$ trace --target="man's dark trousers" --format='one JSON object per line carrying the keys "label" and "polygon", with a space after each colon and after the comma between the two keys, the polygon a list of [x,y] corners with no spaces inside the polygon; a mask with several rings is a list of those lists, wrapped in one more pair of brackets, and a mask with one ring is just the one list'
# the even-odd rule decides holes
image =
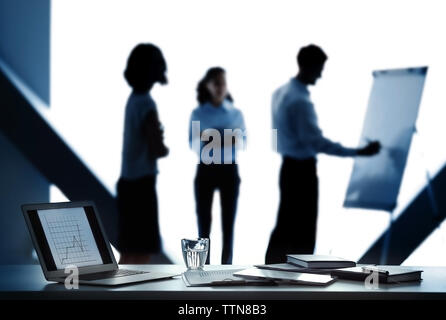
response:
{"label": "man's dark trousers", "polygon": [[299,160],[288,157],[284,157],[280,173],[280,202],[276,224],[271,236],[266,255],[266,263],[282,263],[286,261],[286,254],[313,254],[315,248],[318,204],[318,182],[315,158]]}

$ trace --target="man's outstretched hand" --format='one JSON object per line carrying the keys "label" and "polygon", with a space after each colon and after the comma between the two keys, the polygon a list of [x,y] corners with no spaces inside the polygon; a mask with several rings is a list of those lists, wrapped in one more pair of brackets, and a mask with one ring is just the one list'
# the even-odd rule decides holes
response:
{"label": "man's outstretched hand", "polygon": [[357,154],[359,156],[371,156],[375,155],[380,152],[381,146],[381,145],[379,141],[371,141],[365,147],[358,149]]}

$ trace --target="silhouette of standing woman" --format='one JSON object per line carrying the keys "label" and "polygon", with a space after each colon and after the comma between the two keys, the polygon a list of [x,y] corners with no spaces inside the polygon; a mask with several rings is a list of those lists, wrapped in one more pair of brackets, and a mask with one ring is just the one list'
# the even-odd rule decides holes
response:
{"label": "silhouette of standing woman", "polygon": [[[199,106],[193,110],[191,117],[190,141],[193,147],[199,141],[197,150],[200,159],[194,184],[196,203],[196,209],[198,220],[199,237],[208,238],[210,234],[212,215],[211,211],[214,192],[218,190],[220,195],[222,214],[223,242],[223,248],[221,260],[222,264],[231,264],[232,260],[234,227],[240,182],[236,160],[236,148],[239,144],[236,136],[228,133],[225,129],[237,130],[244,133],[245,127],[244,120],[241,111],[233,106],[232,98],[228,92],[227,87],[225,70],[219,67],[215,67],[208,70],[203,79],[199,82],[197,90]],[[203,151],[207,148],[202,141],[207,141],[215,143],[216,136],[207,136],[207,132],[219,133],[218,147],[207,153]],[[192,127],[199,122],[200,130],[197,135],[193,132]]]}
{"label": "silhouette of standing woman", "polygon": [[121,175],[117,185],[119,216],[119,233],[118,248],[121,254],[120,264],[141,264],[149,262],[151,254],[158,253],[161,249],[161,242],[158,221],[158,207],[156,190],[157,164],[157,159],[168,155],[168,150],[163,141],[163,130],[158,118],[156,105],[150,94],[151,89],[155,83],[167,84],[166,74],[167,68],[164,58],[160,49],[152,44],[139,44],[131,51],[124,74],[126,80],[132,89],[126,105],[125,116]]}

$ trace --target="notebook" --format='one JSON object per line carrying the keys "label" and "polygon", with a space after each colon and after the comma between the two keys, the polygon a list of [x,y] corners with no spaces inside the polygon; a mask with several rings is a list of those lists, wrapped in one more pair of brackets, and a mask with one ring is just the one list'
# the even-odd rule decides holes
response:
{"label": "notebook", "polygon": [[244,269],[231,269],[227,270],[214,270],[210,271],[200,270],[192,270],[184,272],[182,276],[184,282],[188,287],[201,286],[219,286],[242,285],[270,285],[273,283],[271,281],[259,280],[249,280],[238,277],[233,276],[234,272],[240,271]]}
{"label": "notebook", "polygon": [[363,281],[369,276],[372,271],[378,271],[379,280],[378,281],[382,283],[395,283],[411,281],[418,281],[422,280],[421,277],[422,270],[414,269],[410,269],[398,266],[366,266],[362,267],[357,267],[345,268],[331,271],[331,275],[341,279]]}
{"label": "notebook", "polygon": [[303,267],[288,263],[281,263],[277,264],[270,264],[256,265],[254,266],[260,269],[281,271],[292,272],[308,273],[319,274],[330,274],[330,272],[334,269],[312,269]]}
{"label": "notebook", "polygon": [[304,285],[325,286],[330,284],[337,279],[329,275],[325,275],[282,271],[269,270],[261,269],[255,267],[235,272],[233,276],[254,280],[271,280],[279,283]]}
{"label": "notebook", "polygon": [[356,262],[333,256],[323,255],[311,255],[303,254],[305,255],[293,254],[287,254],[287,262],[295,265],[307,268],[314,269],[332,269],[352,267],[356,266]]}

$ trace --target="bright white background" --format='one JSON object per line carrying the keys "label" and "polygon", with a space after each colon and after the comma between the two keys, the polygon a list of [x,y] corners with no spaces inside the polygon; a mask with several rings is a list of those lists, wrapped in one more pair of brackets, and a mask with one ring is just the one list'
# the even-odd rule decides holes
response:
{"label": "bright white background", "polygon": [[[355,146],[359,138],[372,79],[371,71],[375,69],[430,65],[418,123],[419,136],[414,139],[399,200],[398,213],[405,207],[425,183],[426,168],[433,176],[446,160],[444,119],[446,115],[444,82],[446,49],[444,42],[444,8],[439,1],[231,1],[166,1],[53,0],[52,4],[51,75],[51,116],[66,139],[111,192],[115,193],[115,185],[120,171],[124,107],[130,91],[122,76],[129,51],[139,42],[152,42],[161,47],[168,64],[169,86],[156,86],[153,92],[166,132],[166,139],[171,151],[169,158],[161,161],[158,188],[161,230],[166,253],[176,262],[181,262],[180,239],[197,235],[192,186],[195,170],[195,155],[188,149],[187,134],[190,112],[196,106],[195,93],[196,84],[208,67],[219,65],[227,69],[230,89],[236,104],[244,113],[249,135],[249,145],[239,161],[242,183],[236,227],[234,264],[261,263],[276,216],[278,201],[277,177],[281,159],[271,150],[270,127],[270,99],[272,91],[296,73],[295,55],[300,47],[309,43],[318,44],[328,53],[329,59],[322,79],[312,91],[321,126],[327,136],[350,146]],[[349,159],[340,159],[321,155],[319,159],[320,201],[317,253],[338,255],[357,260],[388,225],[388,216],[385,212],[345,209],[342,205],[353,162]],[[406,262],[412,264],[446,264],[445,231],[439,229]],[[212,230],[213,263],[220,262],[221,238],[218,200],[215,196],[214,222]]]}

